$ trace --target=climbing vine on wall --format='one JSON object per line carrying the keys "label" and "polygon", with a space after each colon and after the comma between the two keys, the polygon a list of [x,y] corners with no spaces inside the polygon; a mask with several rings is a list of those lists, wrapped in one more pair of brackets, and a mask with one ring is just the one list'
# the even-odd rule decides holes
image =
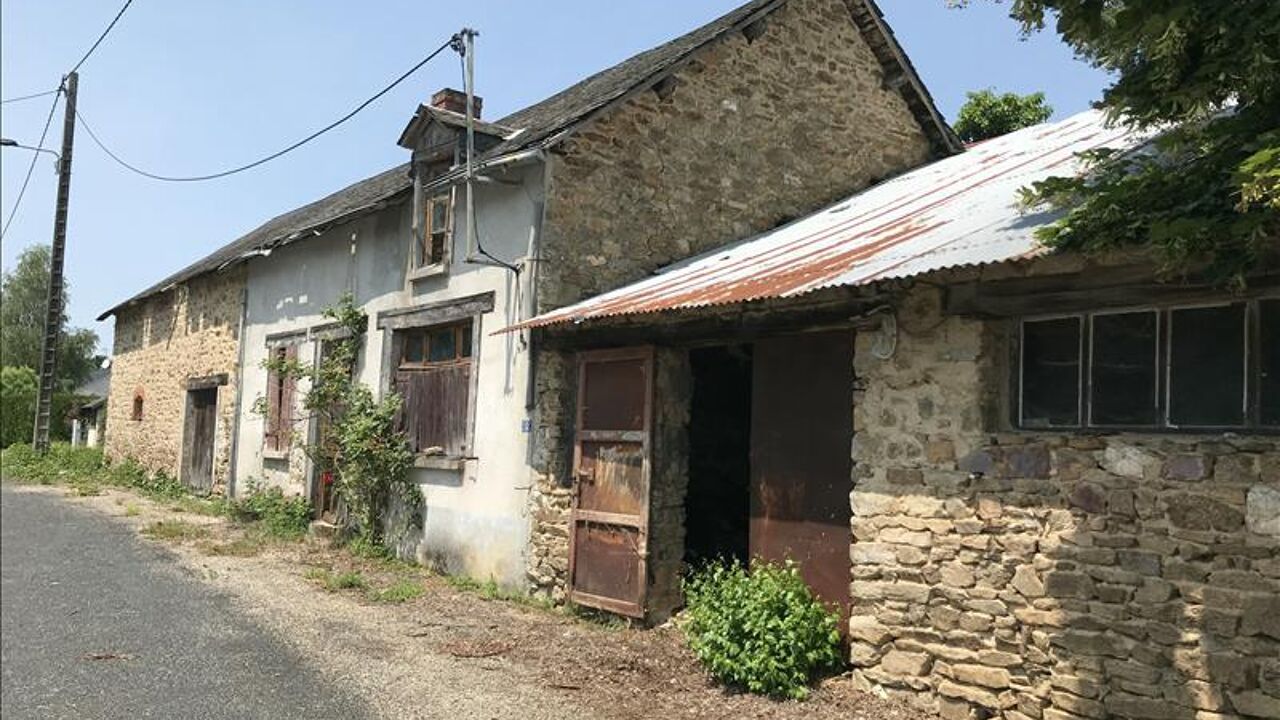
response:
{"label": "climbing vine on wall", "polygon": [[[304,442],[301,447],[319,468],[336,470],[335,490],[346,511],[347,524],[359,543],[368,547],[381,547],[384,541],[384,519],[391,507],[397,503],[411,512],[394,513],[402,526],[419,517],[420,493],[407,474],[414,461],[403,433],[397,429],[397,416],[402,402],[398,395],[390,391],[381,399],[356,378],[356,367],[368,320],[348,293],[324,315],[336,322],[318,363],[311,367],[290,359],[270,358],[262,366],[282,377],[308,380],[302,404],[309,418],[318,418],[326,431],[314,444]],[[390,529],[395,536],[409,529],[397,526]],[[258,412],[265,412],[263,400],[258,401]]]}

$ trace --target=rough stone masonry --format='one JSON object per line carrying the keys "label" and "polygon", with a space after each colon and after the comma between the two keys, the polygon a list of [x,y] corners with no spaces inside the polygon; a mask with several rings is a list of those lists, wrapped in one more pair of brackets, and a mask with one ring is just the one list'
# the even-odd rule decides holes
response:
{"label": "rough stone masonry", "polygon": [[[108,405],[108,428],[104,448],[108,457],[116,462],[130,457],[149,469],[178,478],[183,449],[183,434],[187,396],[187,380],[226,373],[227,383],[218,388],[213,477],[215,490],[224,487],[228,477],[238,375],[239,327],[243,305],[245,276],[243,266],[202,276],[116,312],[112,376]],[[141,398],[141,417],[133,415],[136,398]]]}
{"label": "rough stone masonry", "polygon": [[[537,311],[543,312],[648,276],[659,267],[772,227],[931,159],[930,142],[900,91],[884,85],[884,69],[851,17],[853,3],[843,0],[792,0],[769,15],[760,35],[751,39],[735,31],[698,53],[663,83],[670,93],[640,92],[587,123],[552,155],[538,276]],[[528,576],[536,592],[562,599],[567,572],[569,491],[563,486],[568,476],[576,368],[571,354],[540,350],[535,385],[536,411],[533,465],[540,473],[530,506],[533,517]]]}
{"label": "rough stone masonry", "polygon": [[857,340],[853,509],[851,659],[860,680],[954,720],[998,716],[1016,720],[1121,717],[1209,720],[1236,716],[1280,718],[1280,443],[1274,436],[1094,434],[1002,431],[1000,400],[1006,394],[1011,322],[942,316],[938,290],[916,289],[899,308],[899,346],[890,361],[877,360],[870,354],[870,334]]}

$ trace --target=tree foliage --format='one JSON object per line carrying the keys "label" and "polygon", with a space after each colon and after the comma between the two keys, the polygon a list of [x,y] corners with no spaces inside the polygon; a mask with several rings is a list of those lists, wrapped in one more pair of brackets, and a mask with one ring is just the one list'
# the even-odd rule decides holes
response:
{"label": "tree foliage", "polygon": [[[51,252],[48,245],[32,245],[21,252],[15,266],[0,279],[0,359],[5,366],[26,367],[39,373],[46,310]],[[65,311],[62,318],[57,365],[58,385],[62,390],[69,390],[85,381],[96,367],[100,366],[102,358],[95,355],[98,339],[96,333],[88,329],[68,329]],[[69,295],[64,283],[63,306],[67,306]]]}
{"label": "tree foliage", "polygon": [[1280,246],[1280,3],[1270,0],[1013,0],[1009,11],[1027,33],[1052,27],[1080,58],[1115,75],[1114,83],[1105,90],[1101,104],[1113,120],[1160,133],[1150,146],[1125,154],[1102,152],[1091,154],[1092,172],[1079,178],[1054,178],[1031,187],[1028,198],[1067,210],[1062,220],[1042,230],[1041,238],[1053,247],[1091,252],[1131,246],[1152,250],[1168,271],[1179,273],[1204,265],[1218,279],[1238,284]]}
{"label": "tree foliage", "polygon": [[965,143],[971,143],[1000,136],[1019,129],[1044,122],[1052,115],[1053,108],[1046,103],[1043,91],[1020,96],[1013,92],[998,94],[991,89],[967,92],[967,100],[958,113],[953,129]]}
{"label": "tree foliage", "polygon": [[32,438],[35,404],[37,392],[37,378],[35,372],[28,367],[0,367],[0,447],[8,447],[16,443],[29,442]]}

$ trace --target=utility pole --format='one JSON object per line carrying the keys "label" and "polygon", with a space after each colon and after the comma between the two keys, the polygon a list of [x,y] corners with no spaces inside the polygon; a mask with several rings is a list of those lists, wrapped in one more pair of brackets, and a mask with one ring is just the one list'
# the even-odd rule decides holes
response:
{"label": "utility pole", "polygon": [[59,158],[59,176],[57,193],[44,333],[42,344],[39,392],[34,425],[33,447],[39,454],[48,452],[53,394],[56,376],[56,360],[63,313],[63,280],[66,232],[76,112],[78,73],[73,71],[64,78],[65,100],[62,148]]}

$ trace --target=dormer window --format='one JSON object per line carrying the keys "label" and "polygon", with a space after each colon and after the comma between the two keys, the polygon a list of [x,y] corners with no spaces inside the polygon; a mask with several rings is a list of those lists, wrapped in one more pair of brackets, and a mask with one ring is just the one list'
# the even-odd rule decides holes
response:
{"label": "dormer window", "polygon": [[414,270],[443,266],[447,261],[452,243],[454,191],[449,190],[426,197],[422,227],[418,237],[414,254]]}

